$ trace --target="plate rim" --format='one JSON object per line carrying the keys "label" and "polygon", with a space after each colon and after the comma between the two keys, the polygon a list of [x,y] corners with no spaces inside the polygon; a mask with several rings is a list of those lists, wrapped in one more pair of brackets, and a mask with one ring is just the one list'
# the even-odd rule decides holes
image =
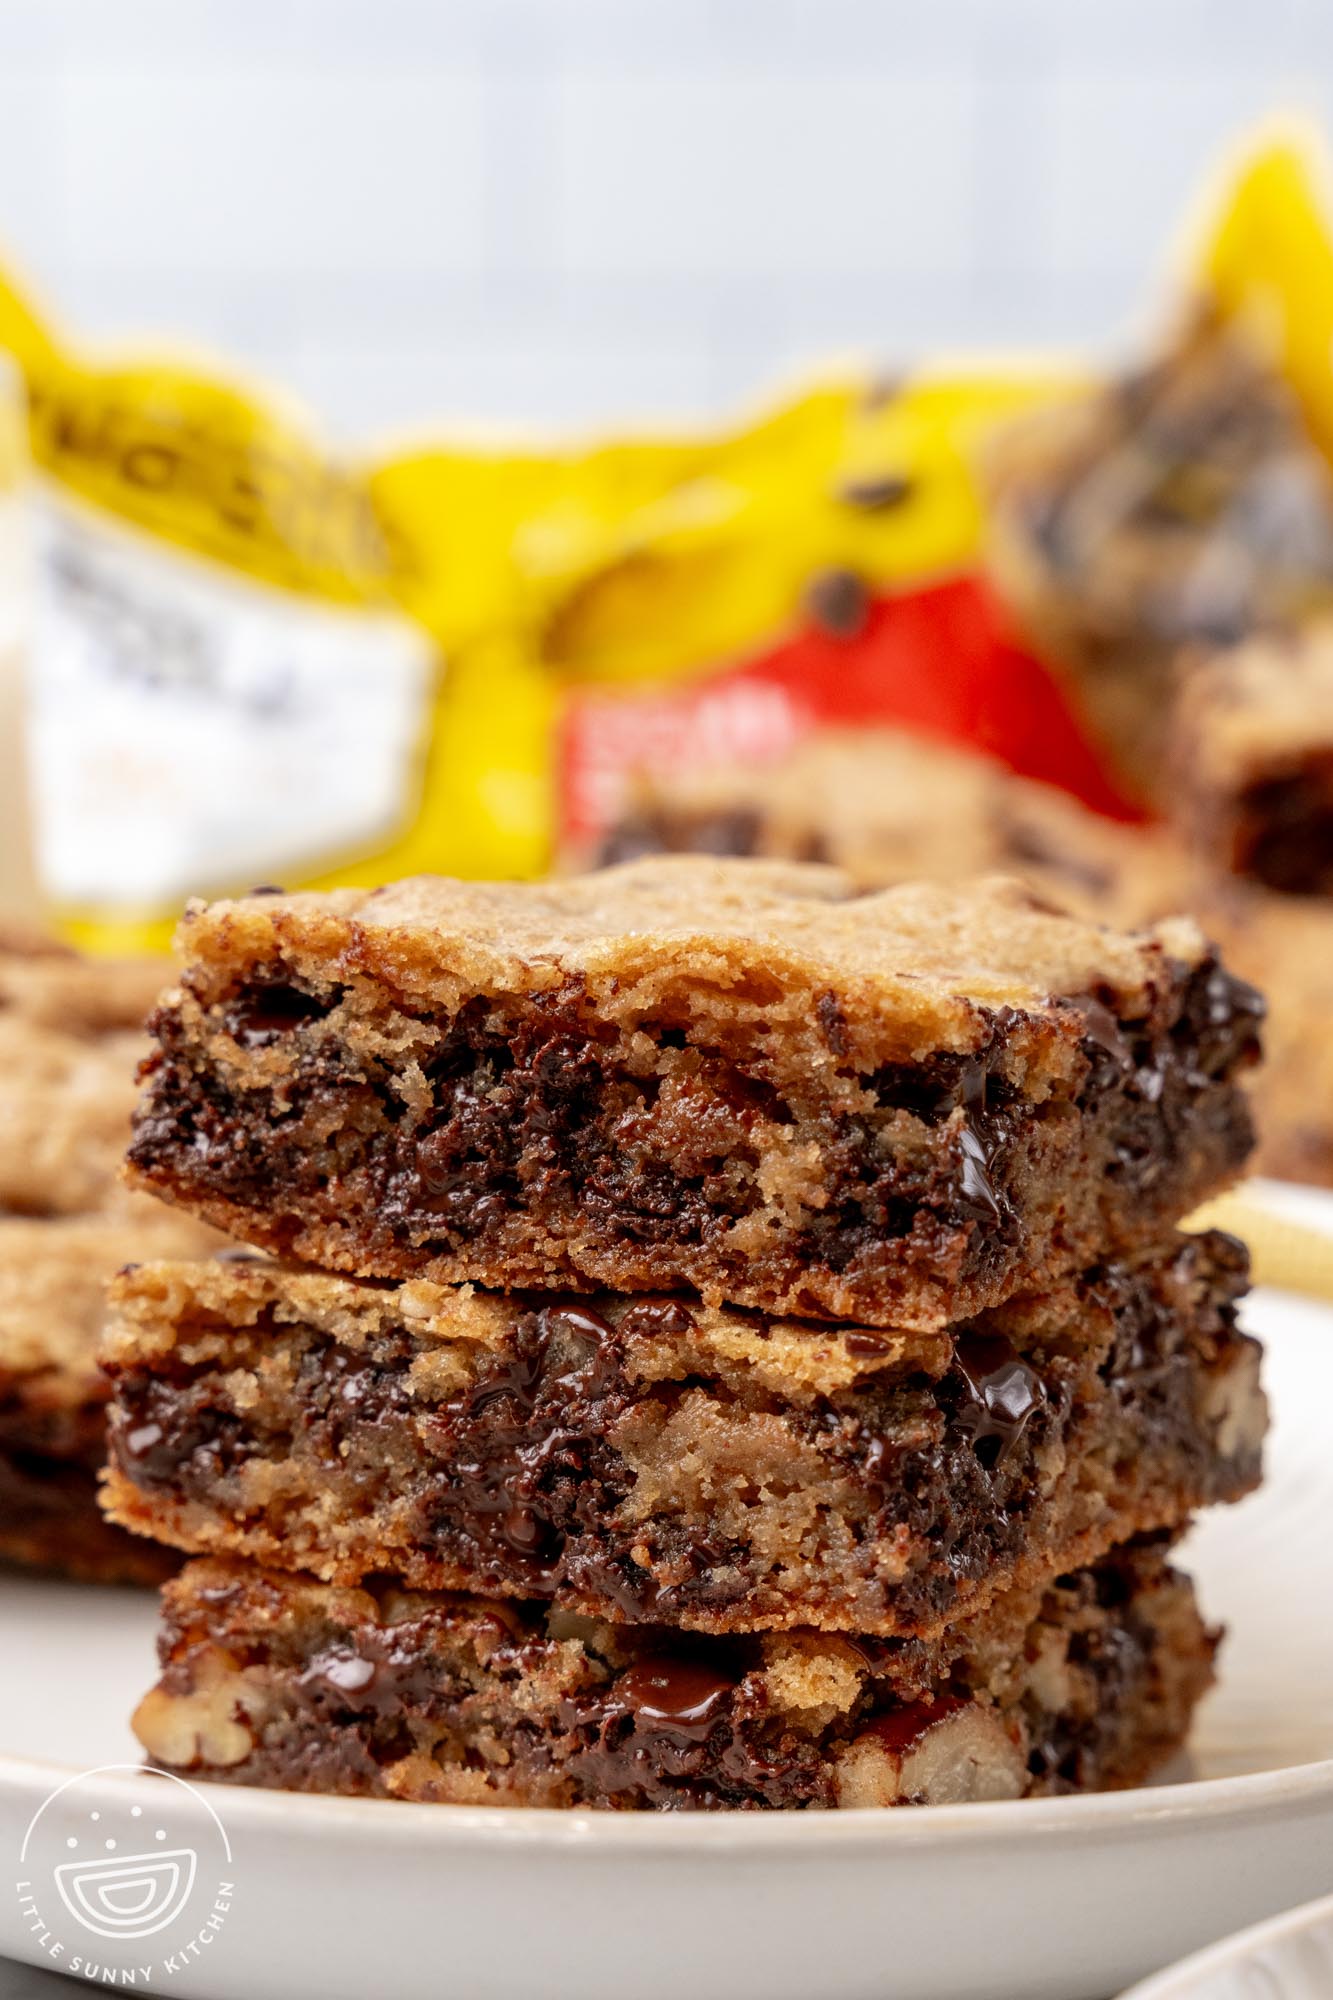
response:
{"label": "plate rim", "polygon": [[[1279,1769],[1099,1794],[936,1806],[925,1812],[861,1809],[763,1814],[733,1812],[665,1814],[442,1804],[300,1793],[189,1780],[233,1831],[274,1826],[355,1840],[373,1824],[378,1840],[394,1845],[431,1844],[635,1854],[809,1848],[810,1858],[887,1843],[919,1849],[1025,1837],[1033,1844],[1074,1837],[1140,1838],[1206,1823],[1239,1826],[1295,1811],[1327,1810],[1333,1822],[1333,1761],[1333,1757]],[[50,1760],[0,1756],[0,1797],[35,1807],[72,1769]],[[154,1785],[158,1776],[146,1767],[106,1782],[120,1793],[126,1784]]]}
{"label": "plate rim", "polygon": [[1299,1937],[1325,1918],[1333,1922],[1333,1892],[1246,1927],[1217,1942],[1191,1954],[1131,1987],[1120,2000],[1191,2000],[1198,1980],[1220,1970],[1243,1969],[1255,1952],[1272,1943]]}

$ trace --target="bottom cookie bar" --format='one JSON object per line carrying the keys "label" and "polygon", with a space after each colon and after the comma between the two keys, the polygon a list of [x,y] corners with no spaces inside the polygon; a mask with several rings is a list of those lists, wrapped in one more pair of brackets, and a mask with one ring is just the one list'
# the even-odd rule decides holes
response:
{"label": "bottom cookie bar", "polygon": [[133,1726],[153,1763],[213,1780],[304,1791],[450,1803],[635,1809],[851,1807],[950,1802],[1119,1787],[1139,1782],[1182,1744],[1196,1700],[1210,1684],[1216,1637],[1201,1622],[1189,1581],[1169,1567],[1162,1544],[1127,1548],[1033,1596],[1003,1599],[932,1644],[796,1632],[693,1641],[662,1629],[613,1627],[509,1602],[457,1595],[340,1588],[216,1559],[193,1562],[164,1589],[163,1678],[139,1706]]}

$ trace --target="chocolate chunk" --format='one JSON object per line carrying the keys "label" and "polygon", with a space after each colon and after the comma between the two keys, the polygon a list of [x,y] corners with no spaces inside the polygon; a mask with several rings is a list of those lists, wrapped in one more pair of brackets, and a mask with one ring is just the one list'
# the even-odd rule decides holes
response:
{"label": "chocolate chunk", "polygon": [[124,1450],[134,1459],[141,1459],[162,1442],[164,1434],[163,1428],[160,1424],[153,1422],[133,1428],[123,1434],[122,1442]]}
{"label": "chocolate chunk", "polygon": [[1078,995],[1069,999],[1068,1004],[1081,1015],[1084,1023],[1083,1041],[1091,1062],[1090,1087],[1099,1090],[1111,1088],[1118,1077],[1125,1077],[1134,1070],[1134,1056],[1130,1039],[1118,1019],[1105,1004],[1092,995]]}
{"label": "chocolate chunk", "polygon": [[736,1687],[735,1679],[700,1661],[662,1656],[641,1660],[619,1677],[613,1692],[641,1724],[694,1742],[705,1739]]}
{"label": "chocolate chunk", "polygon": [[224,1029],[244,1048],[267,1046],[282,1036],[325,1016],[337,1001],[332,997],[322,998],[309,994],[290,984],[272,984],[249,988],[232,1001],[224,1013]]}
{"label": "chocolate chunk", "polygon": [[[1016,1447],[1030,1418],[1047,1403],[1045,1388],[1032,1368],[1019,1356],[1005,1335],[973,1333],[962,1334],[955,1346],[954,1369],[965,1389],[955,1411],[955,1421],[969,1433],[974,1448],[993,1468],[1004,1464]],[[980,1448],[994,1444],[996,1451],[983,1453]]]}
{"label": "chocolate chunk", "polygon": [[956,1205],[962,1215],[998,1224],[1003,1223],[1010,1214],[1009,1206],[996,1188],[991,1176],[997,1148],[997,1135],[993,1133],[988,1103],[991,1080],[983,1062],[973,1061],[964,1068],[959,1086],[965,1116],[959,1135],[961,1169]]}
{"label": "chocolate chunk", "polygon": [[1000,1200],[989,1175],[990,1160],[987,1151],[975,1129],[966,1123],[960,1133],[959,1142],[962,1158],[959,1207],[981,1218],[988,1216],[998,1222],[1002,1216]]}
{"label": "chocolate chunk", "polygon": [[864,1330],[854,1330],[846,1334],[844,1342],[848,1353],[858,1358],[877,1358],[889,1354],[892,1350],[890,1341],[884,1337]]}
{"label": "chocolate chunk", "polygon": [[635,1335],[684,1336],[694,1331],[696,1322],[693,1314],[677,1300],[664,1300],[647,1302],[633,1306],[621,1317],[621,1333],[629,1338]]}
{"label": "chocolate chunk", "polygon": [[[328,1712],[350,1711],[359,1717],[393,1717],[412,1707],[433,1707],[450,1693],[449,1683],[434,1665],[426,1632],[419,1622],[410,1622],[386,1632],[369,1630],[357,1635],[357,1644],[331,1647],[313,1657],[297,1683],[302,1695],[321,1716],[321,1727],[328,1727]],[[497,1632],[503,1638],[511,1637],[500,1620],[501,1607],[495,1606]]]}
{"label": "chocolate chunk", "polygon": [[858,1741],[873,1739],[888,1754],[901,1756],[916,1746],[936,1725],[950,1717],[967,1704],[962,1697],[944,1695],[933,1701],[920,1700],[891,1709],[873,1718],[860,1733]]}
{"label": "chocolate chunk", "polygon": [[[464,1397],[442,1407],[430,1424],[449,1465],[448,1489],[431,1497],[428,1532],[463,1531],[501,1577],[517,1568],[533,1594],[549,1595],[554,1586],[563,1539],[560,1526],[572,1504],[593,1508],[598,1488],[590,1463],[614,1406],[621,1408],[629,1395],[619,1365],[619,1345],[610,1324],[591,1309],[571,1302],[542,1308],[518,1322],[512,1351],[502,1366],[479,1379]],[[572,1481],[585,1487],[576,1500],[562,1490]]]}
{"label": "chocolate chunk", "polygon": [[1228,971],[1215,959],[1208,959],[1191,975],[1180,1025],[1195,1041],[1190,1069],[1196,1088],[1236,1067],[1257,1060],[1260,1052],[1259,1028],[1267,1012],[1266,1001],[1257,988]]}

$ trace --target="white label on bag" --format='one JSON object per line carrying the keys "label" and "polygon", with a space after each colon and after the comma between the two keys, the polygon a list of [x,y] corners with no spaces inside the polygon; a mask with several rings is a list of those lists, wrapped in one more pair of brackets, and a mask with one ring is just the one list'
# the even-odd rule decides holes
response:
{"label": "white label on bag", "polygon": [[184,897],[323,872],[387,843],[415,812],[434,662],[426,637],[395,614],[365,613],[267,587],[144,537],[47,491],[37,501],[34,627],[30,686],[33,775],[41,872],[57,901],[98,906],[177,905]]}

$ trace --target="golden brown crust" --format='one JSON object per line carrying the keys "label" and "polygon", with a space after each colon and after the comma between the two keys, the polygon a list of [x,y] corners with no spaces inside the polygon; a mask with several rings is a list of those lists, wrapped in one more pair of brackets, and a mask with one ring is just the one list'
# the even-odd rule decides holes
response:
{"label": "golden brown crust", "polygon": [[1188,918],[1169,919],[1144,937],[1125,936],[1038,906],[1019,883],[903,884],[868,896],[837,869],[661,856],[562,881],[536,884],[476,883],[420,876],[381,890],[254,898],[190,908],[178,941],[192,971],[210,985],[278,956],[300,973],[380,980],[409,1000],[451,1011],[478,991],[544,992],[579,979],[610,1019],[630,1019],[674,986],[691,991],[699,1018],[746,1007],[775,1001],[808,1006],[811,994],[830,990],[847,1012],[852,1061],[889,1060],[925,1048],[968,1046],[975,1037],[976,1004],[1049,1012],[1052,996],[1106,988],[1125,1014],[1144,1009],[1165,955],[1190,966],[1204,957],[1204,939]]}
{"label": "golden brown crust", "polygon": [[1195,926],[1180,918],[1128,937],[1047,910],[1014,884],[910,885],[862,896],[837,871],[671,856],[553,885],[486,885],[419,879],[376,894],[254,898],[195,910],[185,925],[186,976],[155,1019],[159,1042],[130,1157],[134,1180],[265,1247],[339,1270],[507,1285],[674,1289],[779,1313],[935,1328],[1117,1248],[1149,1241],[1240,1166],[1250,1139],[1238,1074],[1253,1059],[1258,1002],[1218,970]]}

